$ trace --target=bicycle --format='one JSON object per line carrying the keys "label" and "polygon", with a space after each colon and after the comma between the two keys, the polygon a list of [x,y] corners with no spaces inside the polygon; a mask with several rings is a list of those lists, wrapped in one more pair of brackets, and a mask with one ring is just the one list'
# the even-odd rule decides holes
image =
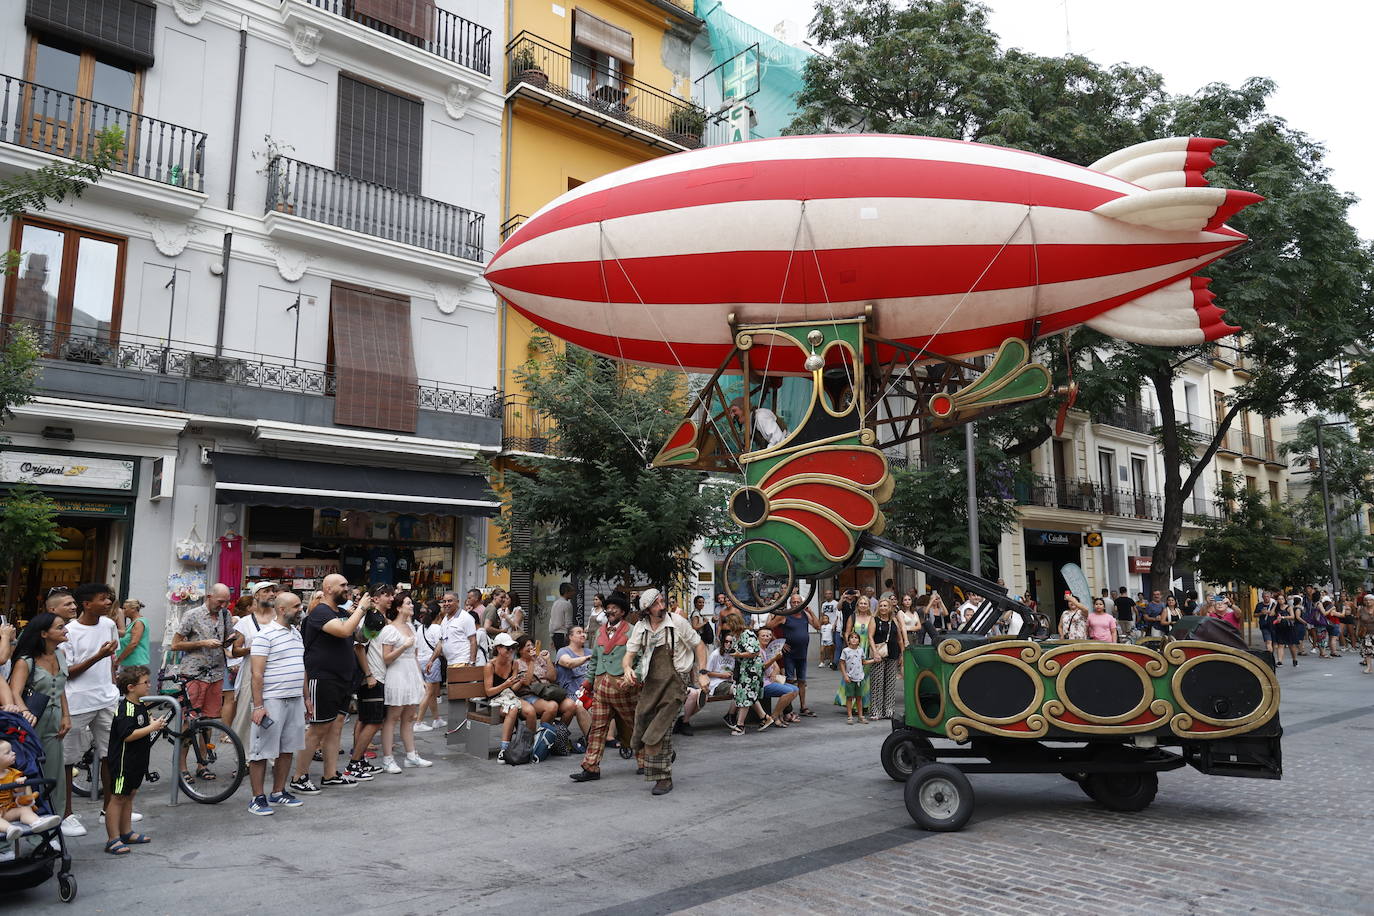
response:
{"label": "bicycle", "polygon": [[[176,693],[161,695],[175,698],[180,705],[183,722],[189,714],[196,716],[179,732],[170,724],[154,736],[154,742],[164,738],[173,748],[173,767],[181,766],[177,756],[177,738],[189,757],[194,755],[195,771],[179,769],[177,777],[181,791],[194,801],[203,804],[217,804],[232,796],[239,788],[247,772],[246,756],[240,740],[230,728],[217,719],[202,717],[200,708],[191,702],[186,690],[187,677],[158,674],[158,687],[167,682],[176,682]],[[154,784],[161,778],[158,772],[150,770],[145,779]]]}

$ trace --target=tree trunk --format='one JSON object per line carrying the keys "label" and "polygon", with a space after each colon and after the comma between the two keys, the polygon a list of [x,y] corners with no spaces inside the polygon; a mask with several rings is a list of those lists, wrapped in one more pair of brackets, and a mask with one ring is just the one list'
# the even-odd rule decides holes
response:
{"label": "tree trunk", "polygon": [[1184,466],[1183,443],[1180,439],[1172,388],[1173,374],[1168,364],[1155,367],[1148,376],[1155,389],[1159,405],[1161,426],[1160,443],[1164,467],[1164,507],[1161,530],[1152,556],[1151,573],[1151,588],[1164,592],[1170,588],[1181,534],[1184,501],[1191,493],[1203,471],[1213,460],[1229,427],[1241,408],[1239,404],[1233,405],[1222,419],[1217,422],[1213,437],[1199,456],[1189,455],[1189,472],[1185,479],[1181,470]]}

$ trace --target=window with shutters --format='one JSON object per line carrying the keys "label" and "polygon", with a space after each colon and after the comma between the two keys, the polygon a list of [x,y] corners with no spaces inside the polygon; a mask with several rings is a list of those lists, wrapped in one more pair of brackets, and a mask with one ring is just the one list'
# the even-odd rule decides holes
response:
{"label": "window with shutters", "polygon": [[331,299],[328,365],[335,378],[335,424],[412,433],[416,431],[417,411],[416,377],[411,330],[411,302],[405,295],[335,283],[331,286]]}
{"label": "window with shutters", "polygon": [[571,89],[578,94],[591,97],[609,105],[624,104],[627,96],[625,80],[631,77],[634,63],[633,36],[629,31],[580,9],[575,9],[573,27]]}
{"label": "window with shutters", "polygon": [[421,193],[423,104],[417,100],[383,89],[362,80],[340,74],[336,147],[336,170],[353,177],[417,195]]}

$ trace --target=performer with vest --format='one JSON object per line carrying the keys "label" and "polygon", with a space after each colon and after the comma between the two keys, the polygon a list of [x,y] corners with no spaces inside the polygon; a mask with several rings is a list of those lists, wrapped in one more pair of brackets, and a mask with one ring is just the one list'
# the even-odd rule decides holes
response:
{"label": "performer with vest", "polygon": [[[611,722],[616,721],[618,739],[627,747],[634,732],[635,711],[641,689],[638,684],[631,686],[625,682],[623,662],[632,625],[626,619],[631,609],[629,597],[617,590],[605,599],[606,622],[599,628],[594,643],[589,675],[593,678],[593,704],[591,708],[591,727],[587,737],[586,751],[579,770],[569,777],[577,783],[600,779],[600,764]],[[640,775],[644,770],[644,756],[642,748],[636,755]]]}

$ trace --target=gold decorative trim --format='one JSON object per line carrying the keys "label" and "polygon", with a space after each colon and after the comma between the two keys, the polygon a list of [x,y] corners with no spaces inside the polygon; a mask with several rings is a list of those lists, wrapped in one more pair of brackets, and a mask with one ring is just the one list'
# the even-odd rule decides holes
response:
{"label": "gold decorative trim", "polygon": [[750,350],[753,346],[754,342],[753,335],[745,332],[741,332],[736,335],[735,342],[736,348],[742,351]]}
{"label": "gold decorative trim", "polygon": [[[1037,712],[1045,699],[1045,688],[1043,680],[1035,669],[1024,661],[1006,655],[989,653],[970,659],[956,668],[949,681],[950,699],[959,710],[980,726],[997,726],[1021,722]],[[992,717],[981,715],[964,703],[959,692],[959,685],[965,675],[978,666],[993,663],[1010,665],[1027,676],[1034,684],[1034,698],[1026,708],[1010,716]]]}
{"label": "gold decorative trim", "polygon": [[964,651],[957,639],[947,638],[940,643],[937,650],[942,660],[950,662],[962,662],[990,652],[997,652],[1000,657],[1009,657],[1002,654],[1002,650],[1012,647],[1018,648],[1021,661],[1031,663],[1039,660],[1042,650],[1040,644],[1026,640],[1019,640],[1014,637],[1008,637],[996,642],[987,642]]}
{"label": "gold decorative trim", "polygon": [[1061,666],[1057,657],[1062,655],[1087,651],[1091,648],[1097,654],[1104,654],[1118,656],[1138,656],[1144,659],[1142,666],[1148,677],[1162,677],[1167,673],[1169,664],[1157,651],[1148,647],[1126,644],[1105,644],[1090,639],[1066,644],[1058,644],[1054,647],[1045,651],[1038,664],[1040,671],[1048,676],[1058,676]]}
{"label": "gold decorative trim", "polygon": [[819,403],[822,410],[831,417],[841,418],[853,413],[860,405],[862,386],[861,360],[854,348],[847,340],[836,338],[823,346],[819,354],[823,360],[831,348],[839,347],[846,351],[849,359],[848,364],[852,395],[848,407],[839,411],[831,410],[823,385],[823,375],[826,367],[813,371],[812,380],[814,397],[813,404]]}
{"label": "gold decorative trim", "polygon": [[853,554],[856,540],[852,530],[846,526],[841,526],[846,534],[849,549],[845,554],[837,556],[831,553],[821,542],[814,533],[807,528],[792,519],[770,515],[766,520],[771,523],[784,524],[792,527],[803,533],[817,549],[823,557],[832,562],[841,562]]}
{"label": "gold decorative trim", "polygon": [[[933,728],[938,727],[945,715],[946,703],[946,695],[940,680],[936,674],[929,669],[923,669],[917,674],[913,690],[914,692],[913,698],[918,718],[925,726]],[[938,714],[934,717],[927,717],[920,701],[920,691],[922,683],[927,679],[935,683],[940,700],[940,706]]]}
{"label": "gold decorative trim", "polygon": [[950,739],[960,743],[968,742],[970,728],[996,736],[1024,739],[1045,737],[1049,730],[1049,722],[1043,715],[1033,714],[1024,720],[1028,730],[1014,730],[997,727],[982,720],[962,717],[951,717],[946,723],[946,733]]}
{"label": "gold decorative trim", "polygon": [[[744,486],[733,493],[727,502],[727,512],[731,519],[744,530],[757,526],[768,520],[768,513],[771,507],[766,493],[756,487],[750,486]],[[738,518],[733,509],[734,497],[745,490],[755,490],[764,501],[765,509],[763,517],[757,522],[747,523]]]}
{"label": "gold decorative trim", "polygon": [[[1182,712],[1171,720],[1170,726],[1176,734],[1186,737],[1213,739],[1250,731],[1271,720],[1278,711],[1280,695],[1277,679],[1273,671],[1249,653],[1216,644],[1190,640],[1171,643],[1165,649],[1165,657],[1176,666],[1170,680],[1171,691]],[[1259,680],[1262,694],[1260,702],[1256,709],[1242,717],[1223,719],[1206,714],[1192,706],[1182,694],[1182,680],[1186,673],[1199,665],[1208,664],[1231,664],[1246,669]],[[1188,730],[1199,722],[1214,726],[1216,730],[1194,732]],[[1206,653],[1189,659],[1186,653],[1186,649],[1204,649]]]}

